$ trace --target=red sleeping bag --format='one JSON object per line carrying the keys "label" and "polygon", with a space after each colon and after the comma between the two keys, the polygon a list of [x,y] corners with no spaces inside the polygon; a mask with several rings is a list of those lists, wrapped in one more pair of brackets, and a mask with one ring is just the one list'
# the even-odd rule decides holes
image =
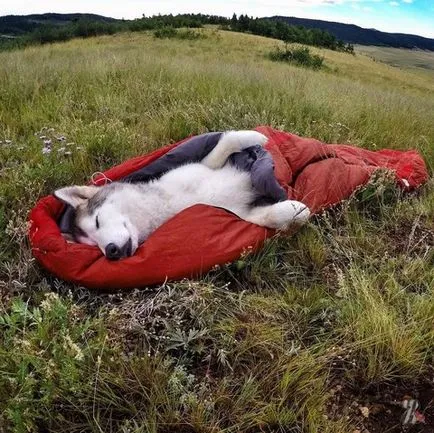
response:
{"label": "red sleeping bag", "polygon": [[[195,205],[179,213],[159,228],[139,247],[134,256],[118,261],[108,261],[97,247],[67,242],[61,234],[57,221],[64,205],[52,195],[41,199],[31,211],[29,237],[34,256],[47,269],[60,278],[89,287],[106,289],[140,287],[186,277],[196,277],[212,268],[215,264],[223,264],[235,260],[247,249],[258,250],[266,238],[273,235],[273,231],[244,221],[224,210],[205,205]],[[428,175],[423,159],[416,151],[381,150],[376,152],[346,145],[328,145],[311,138],[303,138],[267,127],[257,127],[258,131],[269,137],[266,147],[274,159],[276,179],[287,191],[289,198],[298,200],[308,205],[312,213],[316,213],[349,197],[355,189],[368,181],[373,171],[379,168],[394,169],[400,187],[411,190],[427,181]],[[134,158],[104,172],[105,176],[113,180],[119,179],[151,163],[185,140],[146,155]]]}

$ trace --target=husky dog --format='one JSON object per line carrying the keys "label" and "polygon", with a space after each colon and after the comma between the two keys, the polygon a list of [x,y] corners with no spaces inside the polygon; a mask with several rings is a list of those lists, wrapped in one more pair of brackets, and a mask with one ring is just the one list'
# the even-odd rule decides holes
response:
{"label": "husky dog", "polygon": [[230,211],[246,221],[269,228],[284,230],[294,224],[300,225],[307,221],[310,214],[309,209],[301,202],[288,200],[265,206],[252,206],[257,195],[252,186],[250,173],[242,171],[227,163],[228,157],[232,154],[255,145],[263,145],[268,139],[257,131],[231,131],[224,133],[212,151],[200,163],[189,163],[169,171],[158,179],[145,183],[129,183],[115,182],[102,187],[90,186],[72,186],[57,190],[53,195],[76,209],[74,238],[79,242],[98,246],[108,259],[115,260],[133,255],[140,244],[147,239],[149,235],[169,219],[184,209],[196,204],[204,204],[223,208]]}

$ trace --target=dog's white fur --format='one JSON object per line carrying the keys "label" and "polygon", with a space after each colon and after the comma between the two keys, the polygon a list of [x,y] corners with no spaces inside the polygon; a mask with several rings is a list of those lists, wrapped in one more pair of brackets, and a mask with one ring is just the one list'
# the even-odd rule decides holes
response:
{"label": "dog's white fur", "polygon": [[[70,204],[77,210],[76,223],[82,233],[77,239],[81,242],[98,246],[105,254],[108,243],[122,248],[130,241],[131,247],[127,253],[133,254],[140,243],[147,239],[151,233],[169,219],[184,209],[199,203],[227,209],[246,221],[266,227],[284,230],[295,224],[300,225],[307,221],[310,214],[309,210],[302,202],[286,200],[272,205],[251,207],[255,197],[249,173],[241,171],[235,167],[225,163],[230,155],[257,144],[264,145],[268,138],[256,131],[231,131],[224,134],[215,147],[200,163],[190,163],[169,171],[157,180],[146,183],[115,183],[103,187],[85,186],[76,186],[64,188],[56,191],[55,196],[65,202]],[[92,200],[98,202],[98,194],[100,202],[95,210],[91,205]]]}

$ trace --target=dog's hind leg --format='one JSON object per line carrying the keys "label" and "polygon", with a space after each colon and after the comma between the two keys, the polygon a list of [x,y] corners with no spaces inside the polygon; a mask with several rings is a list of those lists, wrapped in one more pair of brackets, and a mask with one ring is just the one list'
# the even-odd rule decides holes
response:
{"label": "dog's hind leg", "polygon": [[268,138],[262,134],[256,131],[250,131],[247,130],[243,131],[230,131],[224,134],[214,148],[201,162],[203,164],[210,168],[215,169],[223,167],[231,154],[239,152],[249,147],[257,145],[264,145]]}
{"label": "dog's hind leg", "polygon": [[307,206],[300,202],[291,200],[287,200],[271,205],[255,207],[247,211],[245,215],[238,215],[242,218],[249,222],[265,227],[283,230],[287,229],[293,225],[301,225],[308,221],[310,214],[310,212]]}

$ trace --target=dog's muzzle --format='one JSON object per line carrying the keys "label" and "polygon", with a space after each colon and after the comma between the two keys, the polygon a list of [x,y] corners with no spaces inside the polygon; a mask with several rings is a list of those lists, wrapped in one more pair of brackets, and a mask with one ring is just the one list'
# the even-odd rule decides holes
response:
{"label": "dog's muzzle", "polygon": [[115,243],[109,243],[105,248],[105,256],[110,260],[118,260],[122,258],[131,256],[132,250],[132,242],[131,237],[122,248],[118,247]]}

